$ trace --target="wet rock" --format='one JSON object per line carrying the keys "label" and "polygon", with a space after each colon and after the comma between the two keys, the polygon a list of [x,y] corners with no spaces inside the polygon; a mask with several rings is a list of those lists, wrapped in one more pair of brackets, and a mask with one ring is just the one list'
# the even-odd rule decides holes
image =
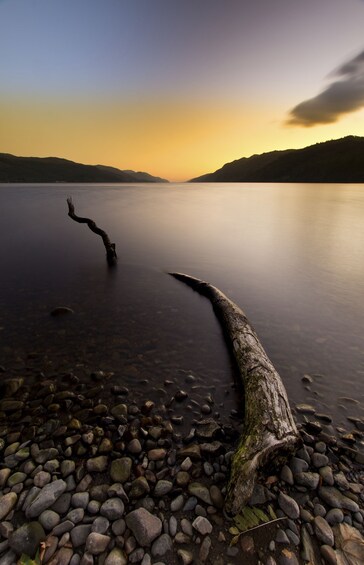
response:
{"label": "wet rock", "polygon": [[299,507],[297,503],[294,499],[287,495],[281,492],[279,495],[278,499],[278,503],[280,507],[287,516],[293,520],[298,519],[300,515],[300,512]]}
{"label": "wet rock", "polygon": [[316,516],[313,521],[314,529],[316,535],[320,542],[327,545],[332,546],[334,545],[334,537],[332,529],[324,518],[320,516]]}
{"label": "wet rock", "polygon": [[333,508],[345,509],[354,512],[358,512],[359,508],[358,504],[349,498],[345,496],[338,490],[334,487],[321,487],[319,490],[319,495],[321,499]]}
{"label": "wet rock", "polygon": [[55,481],[46,485],[38,494],[28,507],[26,511],[26,516],[29,518],[37,517],[45,510],[49,508],[63,493],[66,489],[67,485],[61,478]]}
{"label": "wet rock", "polygon": [[147,547],[161,534],[162,528],[162,522],[158,517],[153,515],[144,508],[139,508],[127,514],[125,519],[128,527],[133,533],[138,543],[143,547]]}
{"label": "wet rock", "polygon": [[177,402],[181,402],[187,398],[188,396],[188,395],[185,391],[181,390],[180,390],[175,393],[174,397]]}
{"label": "wet rock", "polygon": [[46,537],[44,530],[40,523],[34,521],[25,524],[13,532],[9,537],[9,545],[18,555],[25,554],[31,557],[34,557],[41,543]]}
{"label": "wet rock", "polygon": [[194,529],[198,531],[199,534],[203,535],[210,534],[212,531],[212,526],[208,519],[204,517],[200,516],[199,516],[193,521],[192,525]]}
{"label": "wet rock", "polygon": [[164,557],[167,552],[171,551],[173,546],[171,537],[167,534],[162,534],[161,536],[156,539],[153,543],[151,550],[152,556],[155,557]]}

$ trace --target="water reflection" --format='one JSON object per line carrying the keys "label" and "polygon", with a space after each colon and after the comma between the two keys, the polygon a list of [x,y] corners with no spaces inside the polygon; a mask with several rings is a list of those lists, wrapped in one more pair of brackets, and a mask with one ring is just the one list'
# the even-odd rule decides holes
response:
{"label": "water reflection", "polygon": [[[213,385],[231,383],[226,375],[231,371],[220,330],[208,303],[167,276],[164,271],[182,271],[207,280],[218,286],[245,309],[285,382],[292,402],[315,402],[323,412],[335,412],[344,421],[347,412],[355,414],[361,411],[361,405],[344,405],[338,398],[351,395],[361,402],[364,398],[364,359],[362,342],[364,313],[362,297],[364,288],[364,186],[358,185],[219,185],[102,186],[88,185],[2,186],[0,192],[2,214],[0,248],[2,270],[0,323],[4,343],[13,348],[48,348],[49,355],[59,352],[66,366],[68,355],[76,355],[105,364],[131,387],[135,379],[135,369],[157,389],[157,382],[183,371],[193,370]],[[66,198],[73,197],[78,213],[92,218],[107,231],[117,246],[119,263],[112,277],[105,266],[103,243],[84,226],[72,222],[67,216]],[[67,327],[54,327],[47,313],[58,304],[70,304],[78,314]],[[304,373],[323,374],[315,380],[311,391],[304,389],[301,378]],[[230,410],[235,402],[228,400],[226,409]]]}

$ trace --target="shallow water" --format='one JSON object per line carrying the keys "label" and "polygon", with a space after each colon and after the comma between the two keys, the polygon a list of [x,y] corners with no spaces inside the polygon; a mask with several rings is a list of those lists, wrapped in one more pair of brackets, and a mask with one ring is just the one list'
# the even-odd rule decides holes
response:
{"label": "shallow water", "polygon": [[[209,302],[166,274],[170,271],[181,271],[205,279],[218,286],[245,310],[284,381],[292,404],[299,402],[313,403],[320,411],[335,415],[336,421],[345,423],[345,415],[362,415],[364,396],[364,352],[363,339],[364,313],[364,185],[263,184],[113,185],[56,185],[0,185],[1,220],[0,233],[1,292],[0,299],[1,353],[0,364],[5,365],[34,352],[48,356],[50,368],[84,367],[114,371],[116,380],[139,396],[168,399],[178,386],[185,388],[185,376],[191,372],[196,378],[194,396],[201,404],[209,391],[215,395],[216,409],[227,414],[237,405],[233,389],[233,366]],[[115,270],[107,269],[101,239],[84,226],[68,219],[66,199],[70,194],[73,198],[77,213],[94,219],[116,243],[119,260]],[[73,316],[61,319],[50,318],[49,313],[57,305],[68,305],[76,311]],[[304,373],[317,375],[310,390],[305,389],[301,379]],[[175,382],[170,388],[163,386],[165,378]]]}

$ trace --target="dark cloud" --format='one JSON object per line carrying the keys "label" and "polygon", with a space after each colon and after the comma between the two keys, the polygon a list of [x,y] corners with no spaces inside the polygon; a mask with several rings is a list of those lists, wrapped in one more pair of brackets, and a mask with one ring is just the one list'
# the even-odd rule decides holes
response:
{"label": "dark cloud", "polygon": [[322,92],[315,97],[302,102],[292,109],[289,117],[287,121],[288,125],[299,125],[308,127],[320,124],[324,124],[336,122],[343,115],[349,113],[364,107],[364,50],[361,53],[336,69],[330,75],[332,81]]}

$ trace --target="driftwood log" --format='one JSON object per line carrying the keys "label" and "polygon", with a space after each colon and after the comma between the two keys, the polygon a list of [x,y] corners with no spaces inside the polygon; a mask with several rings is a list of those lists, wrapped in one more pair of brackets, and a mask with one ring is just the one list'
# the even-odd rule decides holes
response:
{"label": "driftwood log", "polygon": [[74,205],[71,197],[67,198],[68,210],[68,215],[74,220],[79,223],[83,223],[87,224],[90,230],[97,234],[101,236],[106,250],[106,256],[108,264],[111,265],[115,264],[116,260],[117,260],[116,247],[115,243],[111,243],[110,239],[106,232],[98,227],[94,221],[88,218],[81,217],[76,215]]}
{"label": "driftwood log", "polygon": [[238,514],[250,498],[257,478],[257,472],[270,462],[283,463],[287,457],[294,449],[298,441],[298,432],[290,408],[286,392],[280,377],[268,357],[256,333],[242,310],[218,289],[208,283],[181,273],[169,273],[175,278],[185,283],[210,300],[231,346],[245,393],[245,414],[244,429],[238,446],[233,456],[225,506],[227,513],[234,515]]}

